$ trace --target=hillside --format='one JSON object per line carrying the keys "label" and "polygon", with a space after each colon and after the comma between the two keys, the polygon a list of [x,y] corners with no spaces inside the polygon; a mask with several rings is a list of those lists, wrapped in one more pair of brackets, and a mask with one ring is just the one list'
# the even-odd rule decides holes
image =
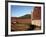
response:
{"label": "hillside", "polygon": [[31,18],[31,14],[26,14],[26,15],[19,17],[15,17],[18,18]]}

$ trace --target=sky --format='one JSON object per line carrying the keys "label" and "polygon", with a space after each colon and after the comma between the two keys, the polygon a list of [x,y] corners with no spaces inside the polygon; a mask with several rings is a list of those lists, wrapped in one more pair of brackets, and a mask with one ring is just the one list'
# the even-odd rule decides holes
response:
{"label": "sky", "polygon": [[23,6],[15,5],[11,5],[11,17],[19,17],[27,14],[31,14],[34,8],[33,6]]}

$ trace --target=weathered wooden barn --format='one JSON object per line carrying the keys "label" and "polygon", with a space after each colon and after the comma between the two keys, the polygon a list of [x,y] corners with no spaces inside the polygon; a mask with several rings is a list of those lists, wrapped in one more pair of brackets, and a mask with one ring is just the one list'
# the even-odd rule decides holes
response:
{"label": "weathered wooden barn", "polygon": [[32,21],[32,24],[39,26],[41,26],[41,7],[35,7],[34,10],[31,15],[32,19],[31,17]]}

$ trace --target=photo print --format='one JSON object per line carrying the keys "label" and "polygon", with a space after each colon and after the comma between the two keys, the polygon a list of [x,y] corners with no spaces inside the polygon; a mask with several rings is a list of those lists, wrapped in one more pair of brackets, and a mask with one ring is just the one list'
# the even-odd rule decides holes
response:
{"label": "photo print", "polygon": [[42,2],[42,4],[40,3],[32,3],[34,2],[31,3],[27,2],[29,3],[25,2],[27,3],[21,2],[17,3],[19,2],[8,2],[8,35],[19,35],[23,34],[21,35],[26,34],[37,34],[44,33],[44,25],[43,20],[44,22],[43,18],[44,14],[44,6]]}

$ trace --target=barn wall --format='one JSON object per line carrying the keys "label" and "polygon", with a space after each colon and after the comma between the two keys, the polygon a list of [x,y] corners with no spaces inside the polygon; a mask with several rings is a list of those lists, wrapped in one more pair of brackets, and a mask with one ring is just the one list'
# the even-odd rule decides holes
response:
{"label": "barn wall", "polygon": [[32,20],[32,24],[37,26],[41,26],[41,20]]}
{"label": "barn wall", "polygon": [[35,7],[34,10],[31,15],[32,23],[34,25],[40,26],[41,24],[40,25],[41,21],[40,22],[41,18],[41,7]]}
{"label": "barn wall", "polygon": [[12,22],[23,23],[31,23],[31,19],[13,19]]}
{"label": "barn wall", "polygon": [[41,7],[35,7],[33,12],[32,13],[32,18],[33,16],[32,20],[37,20],[41,19]]}

